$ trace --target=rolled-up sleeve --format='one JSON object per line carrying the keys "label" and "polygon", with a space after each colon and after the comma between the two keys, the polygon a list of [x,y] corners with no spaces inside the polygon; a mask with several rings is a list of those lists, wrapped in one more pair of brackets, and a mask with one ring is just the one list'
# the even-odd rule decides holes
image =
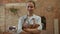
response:
{"label": "rolled-up sleeve", "polygon": [[19,34],[22,30],[22,18],[20,18],[18,24],[18,28],[17,33]]}
{"label": "rolled-up sleeve", "polygon": [[42,30],[42,27],[41,18],[40,16],[37,20],[37,21],[40,26],[39,25],[38,30]]}

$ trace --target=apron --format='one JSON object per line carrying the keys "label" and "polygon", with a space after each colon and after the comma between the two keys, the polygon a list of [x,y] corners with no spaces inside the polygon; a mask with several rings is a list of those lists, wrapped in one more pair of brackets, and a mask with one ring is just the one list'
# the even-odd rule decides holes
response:
{"label": "apron", "polygon": [[[27,29],[25,28],[35,29],[39,27],[40,25],[35,23],[34,17],[32,20],[33,20],[33,24],[26,23],[26,19],[25,18],[24,22],[22,26],[22,30]],[[39,34],[41,33],[31,33],[33,32],[29,33],[28,32],[24,33],[21,34]]]}

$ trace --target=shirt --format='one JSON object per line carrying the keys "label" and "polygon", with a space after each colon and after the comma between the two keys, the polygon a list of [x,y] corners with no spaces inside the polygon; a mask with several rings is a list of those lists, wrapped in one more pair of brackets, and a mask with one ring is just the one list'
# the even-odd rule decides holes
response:
{"label": "shirt", "polygon": [[[35,23],[41,25],[38,27],[38,30],[42,30],[42,23],[41,23],[41,17],[40,16],[34,15],[30,17],[29,18],[27,17],[27,15],[23,16],[19,18],[19,22],[18,22],[18,30],[17,30],[17,33],[20,33],[22,31],[22,25],[24,23],[24,20],[26,19],[26,23],[28,23],[28,24],[33,24],[33,20],[32,19],[34,18],[35,19]],[[28,19],[27,19],[28,18]]]}

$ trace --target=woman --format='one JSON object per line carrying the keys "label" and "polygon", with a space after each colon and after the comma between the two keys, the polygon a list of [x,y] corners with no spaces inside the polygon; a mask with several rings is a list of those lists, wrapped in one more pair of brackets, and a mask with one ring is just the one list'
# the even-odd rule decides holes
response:
{"label": "woman", "polygon": [[[24,16],[20,17],[18,25],[18,31],[17,29],[18,34],[40,34],[41,30],[42,30],[41,17],[37,16],[38,15],[33,14],[35,9],[36,8],[35,3],[34,1],[29,1],[28,0],[27,5],[28,14]],[[34,22],[37,26],[38,23],[39,27],[38,25],[36,29],[36,25],[35,27],[34,24]],[[32,25],[31,28],[27,28],[30,26],[28,25]],[[25,29],[22,27],[25,26]],[[32,27],[34,26],[35,28]],[[23,28],[23,29],[22,30],[22,28]]]}

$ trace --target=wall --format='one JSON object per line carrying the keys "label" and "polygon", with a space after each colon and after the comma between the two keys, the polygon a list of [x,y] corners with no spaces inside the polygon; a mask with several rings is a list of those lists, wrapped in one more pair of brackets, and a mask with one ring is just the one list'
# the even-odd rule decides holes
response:
{"label": "wall", "polygon": [[[57,5],[56,5],[58,1],[58,0],[37,0],[37,1],[35,1],[37,5],[36,6],[38,7],[36,9],[34,13],[40,16],[45,16],[46,17],[46,30],[42,30],[42,33],[41,34],[54,34],[54,20],[56,18],[56,15],[59,14],[57,13],[57,7],[56,7]],[[3,11],[0,14],[3,15],[4,17],[0,18],[0,19],[3,19],[3,20],[0,20],[0,22],[3,22],[3,25],[1,24],[1,26],[3,26],[2,28],[3,28],[3,30],[5,30],[5,28],[4,28],[5,26],[4,26],[4,23],[6,23],[6,30],[9,26],[16,26],[17,28],[18,18],[17,15],[13,15],[13,13],[10,12],[8,9],[5,9],[5,7],[3,7],[3,9],[1,8],[0,10],[2,9]],[[25,15],[26,14],[26,10],[25,7],[21,7],[19,8],[20,10],[18,11],[18,14],[19,16]],[[5,1],[5,0],[3,1],[3,5],[4,3],[12,3],[13,2],[13,3],[16,3],[16,1],[11,1],[9,0],[9,1]],[[26,2],[27,0],[26,1],[22,0],[19,2],[20,3],[20,2]],[[49,9],[48,7],[52,7]],[[21,8],[23,8],[21,9]],[[52,10],[52,9],[54,9]],[[18,0],[19,1],[19,0]],[[8,7],[7,7],[8,8]],[[49,10],[48,9],[49,9]],[[50,10],[51,9],[51,10]]]}

